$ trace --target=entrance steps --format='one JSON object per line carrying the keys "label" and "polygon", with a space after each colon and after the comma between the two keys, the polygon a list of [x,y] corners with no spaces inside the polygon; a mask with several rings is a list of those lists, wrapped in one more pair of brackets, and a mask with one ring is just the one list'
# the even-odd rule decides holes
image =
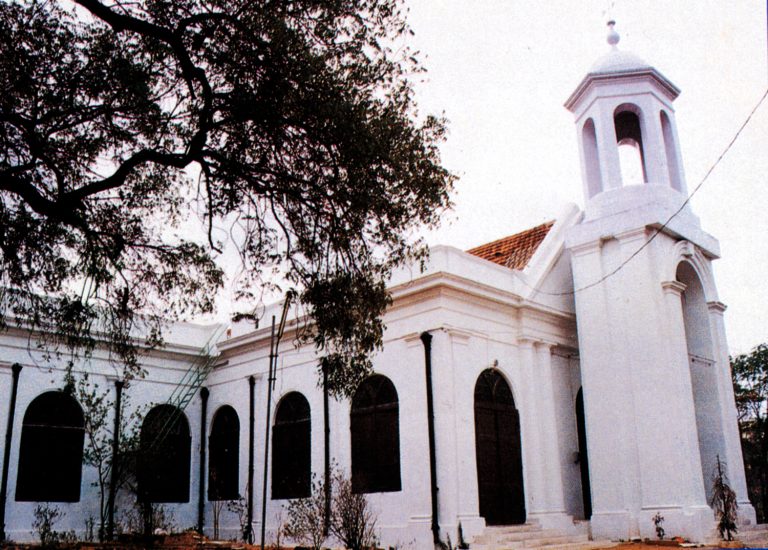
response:
{"label": "entrance steps", "polygon": [[553,529],[543,529],[537,520],[532,520],[521,525],[486,527],[483,533],[475,537],[470,545],[471,550],[507,550],[530,549],[544,549],[583,550],[612,547],[618,544],[610,541],[590,541],[587,532],[564,533]]}

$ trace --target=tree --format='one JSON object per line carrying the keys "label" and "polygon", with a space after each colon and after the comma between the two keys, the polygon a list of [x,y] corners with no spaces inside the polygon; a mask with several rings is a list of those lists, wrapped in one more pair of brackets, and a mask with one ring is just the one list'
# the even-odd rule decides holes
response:
{"label": "tree", "polygon": [[[221,226],[233,234],[242,269],[233,292],[248,314],[267,289],[295,292],[314,326],[306,336],[318,347],[334,394],[348,394],[370,367],[369,353],[381,345],[381,315],[389,302],[384,282],[395,266],[424,257],[424,247],[412,234],[419,224],[434,225],[447,204],[454,177],[441,166],[437,146],[446,132],[442,118],[418,117],[411,81],[423,68],[404,44],[409,31],[398,0],[301,0],[287,3],[264,0],[143,0],[108,3],[92,0],[60,5],[46,0],[17,0],[0,4],[0,78],[5,85],[0,101],[0,308],[2,323],[19,322],[53,336],[72,349],[92,350],[96,334],[106,333],[110,348],[128,366],[138,364],[131,334],[141,329],[153,346],[159,343],[161,321],[212,311],[216,292],[224,285]],[[204,228],[199,239],[189,232],[191,210],[198,209]]]}
{"label": "tree", "polygon": [[[76,381],[70,370],[69,377],[74,395],[83,408],[86,439],[83,455],[83,463],[96,469],[97,478],[95,484],[99,490],[99,515],[98,536],[100,541],[104,541],[110,534],[107,529],[109,506],[108,500],[114,462],[113,450],[115,402],[113,398],[114,392],[108,388],[101,390],[98,384],[92,381],[87,373],[83,373]],[[139,435],[142,414],[138,408],[130,412],[129,395],[125,390],[120,405],[121,410],[118,454],[123,458],[118,463],[115,480],[115,492],[125,489],[135,476],[135,455],[138,451]]]}
{"label": "tree", "polygon": [[735,396],[739,419],[743,454],[750,498],[756,509],[758,520],[765,521],[768,510],[768,437],[768,345],[760,344],[749,353],[730,358]]}

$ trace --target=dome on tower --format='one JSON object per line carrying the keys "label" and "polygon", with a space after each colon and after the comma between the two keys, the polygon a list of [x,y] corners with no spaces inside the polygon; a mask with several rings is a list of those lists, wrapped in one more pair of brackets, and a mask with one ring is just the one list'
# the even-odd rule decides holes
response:
{"label": "dome on tower", "polygon": [[597,74],[620,73],[647,70],[653,67],[631,52],[616,49],[612,49],[610,52],[600,57],[592,66],[588,72],[590,74]]}
{"label": "dome on tower", "polygon": [[589,90],[602,83],[611,85],[623,81],[633,81],[647,77],[656,82],[657,86],[673,101],[681,93],[679,89],[655,68],[633,53],[618,49],[617,45],[620,39],[619,34],[614,30],[615,22],[609,20],[608,25],[609,29],[607,41],[611,47],[610,51],[597,59],[565,104],[568,109],[572,111]]}
{"label": "dome on tower", "polygon": [[621,73],[652,69],[652,66],[631,52],[619,50],[617,47],[620,37],[614,28],[616,22],[612,20],[608,22],[609,29],[607,41],[611,48],[610,52],[600,57],[591,67],[588,74],[598,74]]}

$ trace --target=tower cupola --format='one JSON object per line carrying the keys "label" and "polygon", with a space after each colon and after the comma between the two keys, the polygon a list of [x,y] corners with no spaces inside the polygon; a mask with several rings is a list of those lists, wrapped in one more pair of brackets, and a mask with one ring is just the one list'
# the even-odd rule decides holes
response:
{"label": "tower cupola", "polygon": [[616,213],[605,210],[648,199],[682,203],[687,192],[678,143],[673,103],[681,91],[656,69],[635,55],[618,48],[620,38],[614,27],[616,22],[610,20],[607,40],[611,50],[598,59],[564,105],[575,115],[582,168],[582,175],[587,217],[591,218]]}

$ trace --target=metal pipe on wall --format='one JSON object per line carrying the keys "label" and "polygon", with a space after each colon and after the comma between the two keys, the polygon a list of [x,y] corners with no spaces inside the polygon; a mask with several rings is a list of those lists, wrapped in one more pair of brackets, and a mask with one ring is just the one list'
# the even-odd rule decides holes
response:
{"label": "metal pipe on wall", "polygon": [[206,481],[205,480],[206,451],[207,443],[206,439],[207,433],[207,405],[209,394],[209,390],[204,387],[200,390],[201,404],[200,446],[199,457],[199,481],[198,504],[198,532],[203,535],[204,527],[205,512],[204,510]]}
{"label": "metal pipe on wall", "polygon": [[23,367],[18,363],[14,363],[11,368],[13,377],[8,419],[6,432],[3,462],[2,480],[0,484],[0,542],[6,540],[5,525],[5,515],[7,492],[8,474],[13,431],[14,419],[19,377],[21,371]]}
{"label": "metal pipe on wall", "polygon": [[120,464],[119,457],[121,411],[122,391],[125,383],[121,380],[115,380],[115,401],[114,422],[112,444],[112,461],[110,475],[110,482],[108,500],[107,535],[107,540],[112,540],[114,537],[114,515],[116,494],[118,481]]}
{"label": "metal pipe on wall", "polygon": [[440,533],[438,511],[438,493],[436,459],[436,450],[434,416],[434,408],[432,380],[431,342],[433,337],[428,331],[421,334],[420,338],[424,346],[425,356],[425,366],[427,409],[428,437],[429,447],[430,475],[431,503],[431,529],[433,533],[433,539],[436,545],[440,543]]}

